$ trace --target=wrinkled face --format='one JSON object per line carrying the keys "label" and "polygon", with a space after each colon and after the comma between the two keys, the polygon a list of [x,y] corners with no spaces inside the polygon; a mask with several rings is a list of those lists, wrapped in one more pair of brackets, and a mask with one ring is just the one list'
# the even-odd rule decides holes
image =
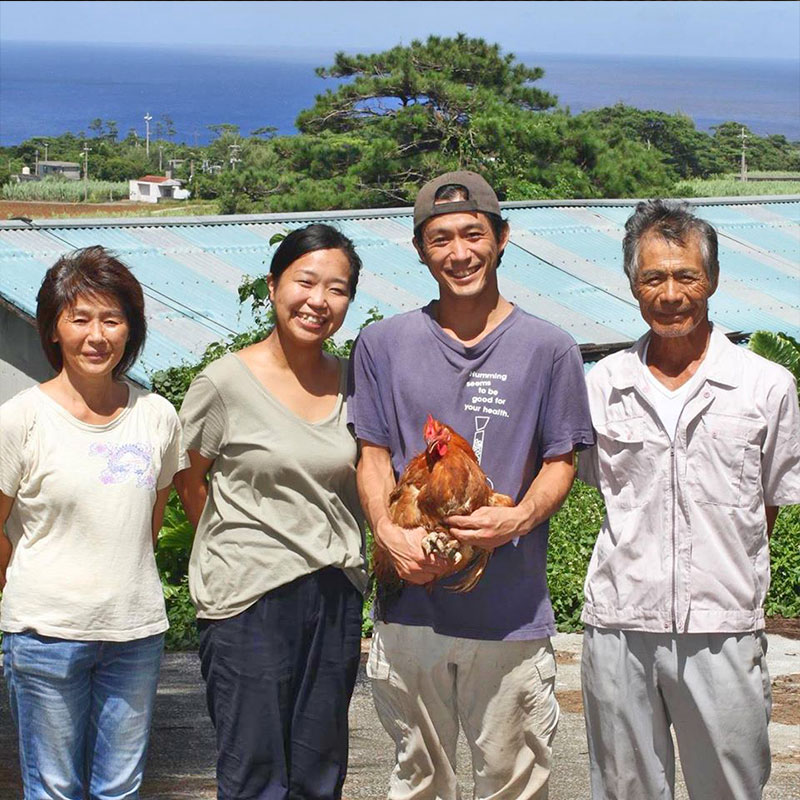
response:
{"label": "wrinkled face", "polygon": [[700,247],[696,237],[692,237],[684,247],[653,234],[644,236],[640,244],[638,272],[635,279],[633,293],[639,303],[642,316],[656,336],[671,338],[687,336],[700,324],[707,319],[708,299],[716,289],[711,283],[705,271]]}
{"label": "wrinkled face", "polygon": [[276,325],[282,335],[287,335],[298,344],[321,346],[323,341],[334,334],[342,326],[349,304],[350,265],[346,253],[337,249],[326,249],[308,252],[296,260],[282,273],[277,283],[270,274],[267,278],[271,300],[276,316]]}
{"label": "wrinkled face", "polygon": [[123,357],[129,334],[129,325],[123,309],[115,297],[108,295],[79,295],[72,306],[63,310],[57,320],[52,342],[58,343],[62,354],[63,368],[86,377],[96,377],[110,374]]}
{"label": "wrinkled face", "polygon": [[427,265],[432,275],[439,285],[441,296],[462,297],[477,297],[495,281],[498,255],[507,244],[509,232],[505,228],[500,243],[496,240],[494,231],[487,216],[479,212],[463,212],[446,214],[432,217],[425,225],[421,234],[423,241],[415,243],[420,259]]}
{"label": "wrinkled face", "polygon": [[440,457],[444,456],[447,451],[448,444],[451,438],[451,433],[448,428],[430,415],[428,415],[423,433],[426,444],[427,452],[431,454],[436,454]]}

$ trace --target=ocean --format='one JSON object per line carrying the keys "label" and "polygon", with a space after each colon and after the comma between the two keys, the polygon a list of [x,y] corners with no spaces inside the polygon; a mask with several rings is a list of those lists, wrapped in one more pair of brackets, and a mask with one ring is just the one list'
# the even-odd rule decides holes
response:
{"label": "ocean", "polygon": [[[312,105],[316,95],[336,87],[338,81],[316,77],[314,67],[332,64],[332,54],[283,49],[271,52],[165,49],[140,46],[80,45],[4,42],[0,48],[0,145],[18,144],[25,139],[86,131],[93,118],[116,121],[121,138],[133,127],[139,136],[145,136],[144,114],[151,114],[151,137],[165,115],[174,122],[175,141],[204,144],[214,136],[206,126],[223,123],[238,125],[243,136],[262,126],[274,126],[282,134],[295,133],[294,121],[299,111]],[[560,103],[575,113],[620,102],[641,108],[686,113],[702,131],[730,119],[746,125],[759,134],[782,134],[791,140],[800,140],[800,65],[799,61],[579,56],[517,53],[520,61],[545,68],[545,76],[536,85],[557,95]]]}

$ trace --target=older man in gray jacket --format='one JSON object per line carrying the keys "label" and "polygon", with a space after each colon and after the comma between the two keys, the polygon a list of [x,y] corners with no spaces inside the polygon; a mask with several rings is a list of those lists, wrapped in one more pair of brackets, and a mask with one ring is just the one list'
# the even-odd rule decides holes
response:
{"label": "older man in gray jacket", "polygon": [[729,342],[708,320],[708,300],[718,285],[717,233],[684,205],[666,201],[641,202],[626,225],[623,264],[649,330],[632,348],[604,359],[588,376],[589,398],[598,444],[580,457],[579,477],[601,489],[608,510],[594,550],[585,586],[583,688],[594,800],[642,800],[673,797],[675,765],[670,726],[674,726],[689,794],[692,798],[750,800],[760,798],[770,770],[769,740],[770,685],[766,667],[763,604],[769,583],[769,537],[778,506],[800,502],[800,419],[796,385],[787,370]]}

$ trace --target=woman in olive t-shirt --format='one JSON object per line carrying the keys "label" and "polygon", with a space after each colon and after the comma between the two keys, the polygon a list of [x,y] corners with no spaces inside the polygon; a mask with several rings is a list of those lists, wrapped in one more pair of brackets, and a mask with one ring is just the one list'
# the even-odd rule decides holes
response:
{"label": "woman in olive t-shirt", "polygon": [[324,352],[322,343],[340,328],[356,287],[361,263],[350,240],[328,225],[314,224],[290,233],[275,252],[267,279],[276,325],[265,340],[210,364],[191,384],[180,413],[192,467],[176,476],[176,484],[189,517],[197,532],[190,560],[190,590],[199,615],[201,668],[206,681],[209,711],[217,733],[219,797],[225,798],[268,796],[340,798],[347,767],[347,712],[359,662],[362,594],[366,587],[362,516],[355,484],[356,443],[346,424],[346,362]]}

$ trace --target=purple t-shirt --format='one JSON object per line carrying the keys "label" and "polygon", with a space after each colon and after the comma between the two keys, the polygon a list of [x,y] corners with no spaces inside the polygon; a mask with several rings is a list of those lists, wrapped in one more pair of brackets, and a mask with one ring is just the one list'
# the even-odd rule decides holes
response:
{"label": "purple t-shirt", "polygon": [[[372,324],[361,332],[351,356],[352,378],[347,417],[359,438],[390,449],[394,471],[398,476],[412,457],[424,448],[422,429],[429,413],[465,437],[472,445],[495,490],[521,500],[546,457],[558,456],[593,443],[582,359],[576,342],[564,331],[515,307],[506,319],[474,347],[466,347],[445,333],[435,320],[430,306]],[[382,619],[388,622],[429,626],[441,634],[487,640],[533,639],[554,634],[554,618],[546,582],[546,558],[548,527],[546,522],[528,534],[495,550],[482,579],[470,593],[454,593],[437,584],[432,589],[409,585],[382,606]]]}

